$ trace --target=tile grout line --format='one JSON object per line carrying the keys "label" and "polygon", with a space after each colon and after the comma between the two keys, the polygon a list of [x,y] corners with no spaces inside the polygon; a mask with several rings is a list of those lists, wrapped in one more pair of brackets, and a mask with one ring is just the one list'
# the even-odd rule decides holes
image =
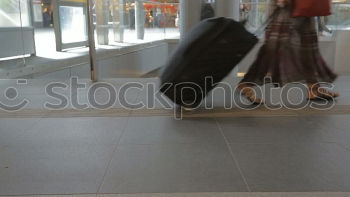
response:
{"label": "tile grout line", "polygon": [[[106,169],[102,178],[102,180],[97,190],[96,197],[100,194],[102,186],[104,182],[109,169],[114,157],[114,156],[118,149],[119,144],[126,131],[126,129],[129,123],[129,121],[132,116],[132,111],[129,111],[128,114],[126,122],[124,127],[120,136],[116,141],[117,141],[114,148],[113,152],[111,154],[111,158],[107,164]],[[140,95],[140,93],[138,93],[134,101],[137,101]]]}
{"label": "tile grout line", "polygon": [[125,132],[129,122],[130,116],[128,116],[124,127],[121,134],[119,138],[115,140],[117,141],[113,150],[111,154],[111,157],[107,164],[106,169],[103,175],[102,180],[98,187],[98,189],[96,195],[98,195],[99,194],[103,184],[105,180],[105,178],[109,169],[115,154],[117,151],[119,144],[119,143]]}
{"label": "tile grout line", "polygon": [[248,192],[252,192],[250,187],[247,181],[246,177],[245,177],[243,172],[235,155],[233,152],[233,151],[230,145],[229,144],[228,140],[223,131],[222,128],[219,123],[217,119],[215,117],[214,119],[219,130],[224,139],[224,140],[229,151],[232,159],[236,165],[235,167],[237,168],[247,188]]}
{"label": "tile grout line", "polygon": [[[151,116],[173,116],[172,109],[170,112],[160,108],[154,109],[145,109],[140,110],[120,108],[113,108],[106,110],[95,110],[91,108],[85,110],[77,110],[70,108],[66,110],[54,111],[49,111],[41,109],[29,109],[23,114],[16,113],[12,114],[0,112],[0,118],[26,118],[39,117],[39,118],[76,117],[125,117],[125,115],[136,117]],[[350,115],[350,109],[339,109],[341,108],[346,106],[338,106],[338,109],[329,110],[327,114],[315,112],[316,111],[298,111],[292,112],[287,110],[275,111],[269,111],[257,110],[255,114],[247,113],[242,113],[233,109],[229,110],[217,111],[205,112],[207,111],[199,111],[187,117],[215,117],[219,118],[224,117],[274,117],[278,116],[291,117],[316,116],[335,115]],[[136,100],[140,97],[136,97]]]}
{"label": "tile grout line", "polygon": [[[128,111],[129,117],[129,118],[134,117],[133,114],[134,114],[134,110],[132,109]],[[142,92],[138,92],[136,97],[134,101],[135,102],[137,102],[141,96]]]}

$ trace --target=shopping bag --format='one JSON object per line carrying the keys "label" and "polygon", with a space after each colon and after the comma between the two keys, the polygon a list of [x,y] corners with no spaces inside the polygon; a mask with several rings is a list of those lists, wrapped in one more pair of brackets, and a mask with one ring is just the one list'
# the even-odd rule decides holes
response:
{"label": "shopping bag", "polygon": [[292,1],[293,5],[293,9],[292,16],[295,17],[308,17],[323,16],[327,16],[331,15],[331,1],[329,0],[294,0]]}

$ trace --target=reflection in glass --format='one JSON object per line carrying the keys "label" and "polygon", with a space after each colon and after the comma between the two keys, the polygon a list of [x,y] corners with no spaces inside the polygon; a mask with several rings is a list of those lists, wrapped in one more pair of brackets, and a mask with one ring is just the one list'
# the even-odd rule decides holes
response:
{"label": "reflection in glass", "polygon": [[2,47],[0,49],[0,67],[2,72],[6,72],[14,68],[22,67],[25,65],[24,56],[26,55],[30,55],[35,53],[33,37],[33,28],[30,27],[30,20],[29,9],[27,0],[0,0],[0,42]]}
{"label": "reflection in glass", "polygon": [[330,16],[325,18],[325,21],[330,28],[333,29],[350,29],[350,1],[333,1],[336,2],[340,2],[338,3],[333,3],[333,15]]}
{"label": "reflection in glass", "polygon": [[14,27],[29,26],[30,24],[30,16],[29,12],[28,1],[26,0],[0,0],[0,27]]}
{"label": "reflection in glass", "polygon": [[65,43],[69,43],[86,41],[87,40],[86,21],[86,16],[84,12],[84,8],[82,7],[66,6],[60,6],[60,19],[62,34],[62,42]]}
{"label": "reflection in glass", "polygon": [[[241,0],[241,20],[247,20],[247,28],[252,31],[256,30],[258,28],[265,22],[268,15],[271,11],[271,7],[269,5],[274,1],[270,0]],[[332,30],[339,29],[350,29],[350,0],[332,0],[333,10],[331,16],[321,18],[317,21],[322,24],[323,23],[327,24],[327,27],[322,27],[320,26],[322,30],[328,33],[329,32],[328,28]]]}
{"label": "reflection in glass", "polygon": [[266,21],[269,15],[272,11],[271,9],[271,5],[273,2],[273,0],[242,0],[240,10],[240,19],[242,20],[246,20],[246,25],[247,29],[253,32],[255,31],[263,25]]}

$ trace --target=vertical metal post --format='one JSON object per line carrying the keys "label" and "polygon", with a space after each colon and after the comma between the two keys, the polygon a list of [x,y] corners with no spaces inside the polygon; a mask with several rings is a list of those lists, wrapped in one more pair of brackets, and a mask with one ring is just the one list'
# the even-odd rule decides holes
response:
{"label": "vertical metal post", "polygon": [[187,32],[195,25],[199,22],[200,22],[201,10],[202,0],[180,0],[180,34],[181,40]]}
{"label": "vertical metal post", "polygon": [[139,0],[135,0],[135,20],[137,39],[141,39],[142,40],[144,39],[145,25],[145,14],[144,10],[143,1]]}
{"label": "vertical metal post", "polygon": [[91,71],[91,79],[94,83],[95,82],[98,80],[97,65],[96,52],[95,43],[94,33],[93,14],[93,0],[87,0],[88,14],[87,13],[88,23],[88,32],[89,50],[90,69]]}
{"label": "vertical metal post", "polygon": [[96,21],[96,27],[97,41],[99,45],[108,45],[109,41],[109,28],[108,24],[109,12],[108,1],[106,0],[97,0],[95,1],[96,7],[95,5]]}
{"label": "vertical metal post", "polygon": [[114,26],[113,24],[114,37],[114,41],[117,42],[123,42],[124,40],[124,24],[125,4],[125,0],[114,0],[112,1],[113,5],[113,20]]}
{"label": "vertical metal post", "polygon": [[240,5],[240,1],[238,0],[217,0],[215,4],[216,6],[215,5],[216,16],[222,17],[226,17],[231,18],[235,20],[239,20],[240,16],[240,9],[239,11]]}
{"label": "vertical metal post", "polygon": [[53,22],[55,35],[56,45],[56,51],[62,51],[63,47],[62,46],[62,35],[60,21],[59,8],[59,4],[58,0],[54,0],[52,1],[53,9]]}

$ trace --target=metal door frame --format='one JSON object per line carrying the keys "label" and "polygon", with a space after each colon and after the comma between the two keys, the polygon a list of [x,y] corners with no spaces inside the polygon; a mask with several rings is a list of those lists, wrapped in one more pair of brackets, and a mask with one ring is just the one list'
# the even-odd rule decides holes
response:
{"label": "metal door frame", "polygon": [[[88,7],[87,9],[88,4],[83,2],[73,2],[57,0],[53,0],[53,7],[54,5],[53,14],[54,27],[56,42],[56,50],[58,51],[62,51],[69,48],[82,47],[87,46],[89,45],[88,36]],[[81,7],[83,8],[83,11],[86,19],[86,23],[85,28],[86,26],[85,32],[86,30],[87,40],[85,41],[69,43],[63,43],[62,40],[62,34],[60,16],[60,12],[59,10],[60,6]]]}

